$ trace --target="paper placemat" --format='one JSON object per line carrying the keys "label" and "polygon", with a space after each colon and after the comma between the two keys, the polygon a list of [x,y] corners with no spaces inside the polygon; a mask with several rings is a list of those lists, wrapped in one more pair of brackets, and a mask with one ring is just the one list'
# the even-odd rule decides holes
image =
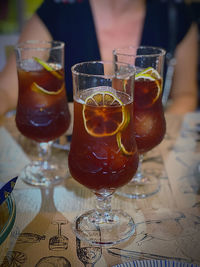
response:
{"label": "paper placemat", "polygon": [[13,177],[17,176],[24,167],[24,166],[30,162],[29,158],[27,156],[19,145],[12,137],[8,131],[3,127],[0,127],[0,180],[1,182],[5,182],[12,178]]}

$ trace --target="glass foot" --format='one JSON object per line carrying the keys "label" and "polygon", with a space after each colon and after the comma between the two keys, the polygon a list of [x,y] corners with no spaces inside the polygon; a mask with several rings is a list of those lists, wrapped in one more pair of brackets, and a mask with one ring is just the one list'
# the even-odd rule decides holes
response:
{"label": "glass foot", "polygon": [[148,175],[144,177],[141,179],[132,179],[131,182],[130,182],[116,191],[116,194],[122,196],[134,199],[139,199],[148,197],[153,195],[160,191],[160,182],[159,178],[156,178],[155,175],[148,174]]}
{"label": "glass foot", "polygon": [[25,183],[35,186],[48,187],[52,185],[56,185],[62,182],[63,178],[60,176],[58,176],[58,172],[60,171],[56,165],[50,164],[47,162],[33,161],[24,168],[19,176]]}
{"label": "glass foot", "polygon": [[105,213],[101,216],[98,216],[98,214],[94,209],[85,213],[77,218],[73,225],[73,230],[78,238],[89,243],[93,245],[106,246],[111,246],[122,242],[130,238],[135,232],[135,224],[132,218],[126,213],[122,211],[118,210],[112,210],[111,214]]}

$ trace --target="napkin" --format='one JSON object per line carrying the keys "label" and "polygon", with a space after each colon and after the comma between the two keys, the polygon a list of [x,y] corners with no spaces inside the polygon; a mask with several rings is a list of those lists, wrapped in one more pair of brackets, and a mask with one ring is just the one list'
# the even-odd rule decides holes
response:
{"label": "napkin", "polygon": [[17,176],[13,178],[6,183],[4,183],[0,182],[0,205],[4,202],[6,198],[10,195],[13,190],[16,183],[18,177]]}

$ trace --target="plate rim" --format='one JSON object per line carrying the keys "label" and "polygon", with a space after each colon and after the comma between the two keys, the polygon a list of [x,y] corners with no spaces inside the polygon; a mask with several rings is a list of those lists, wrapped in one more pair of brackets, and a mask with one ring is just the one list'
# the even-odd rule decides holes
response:
{"label": "plate rim", "polygon": [[9,210],[9,217],[1,232],[0,233],[0,245],[5,241],[10,232],[13,227],[15,221],[16,215],[16,204],[13,196],[12,193],[6,198],[7,205]]}

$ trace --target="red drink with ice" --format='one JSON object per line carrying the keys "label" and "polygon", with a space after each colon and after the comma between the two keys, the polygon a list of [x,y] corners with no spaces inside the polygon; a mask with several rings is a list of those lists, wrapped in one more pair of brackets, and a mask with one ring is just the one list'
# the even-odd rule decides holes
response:
{"label": "red drink with ice", "polygon": [[27,60],[22,63],[22,68],[18,68],[19,92],[16,117],[16,124],[20,132],[25,136],[38,142],[47,142],[55,139],[65,133],[69,126],[70,120],[70,116],[67,101],[64,78],[64,70],[58,65],[53,65],[50,67],[54,70],[48,71],[33,60]]}
{"label": "red drink with ice", "polygon": [[138,76],[135,81],[134,110],[134,115],[135,121],[134,126],[136,138],[136,141],[139,153],[142,154],[150,150],[156,146],[163,140],[166,130],[166,125],[162,103],[162,96],[161,92],[162,82],[161,78],[159,79],[151,78],[147,76],[141,78]]}
{"label": "red drink with ice", "polygon": [[93,95],[93,90],[86,90],[82,100],[74,101],[74,125],[72,141],[69,156],[69,167],[72,177],[85,186],[97,192],[102,189],[113,190],[124,185],[131,180],[137,169],[138,163],[138,155],[134,136],[133,125],[131,122],[133,119],[133,103],[129,101],[128,95],[119,91],[116,96],[106,88],[103,92],[101,87],[100,89],[96,88]]}

